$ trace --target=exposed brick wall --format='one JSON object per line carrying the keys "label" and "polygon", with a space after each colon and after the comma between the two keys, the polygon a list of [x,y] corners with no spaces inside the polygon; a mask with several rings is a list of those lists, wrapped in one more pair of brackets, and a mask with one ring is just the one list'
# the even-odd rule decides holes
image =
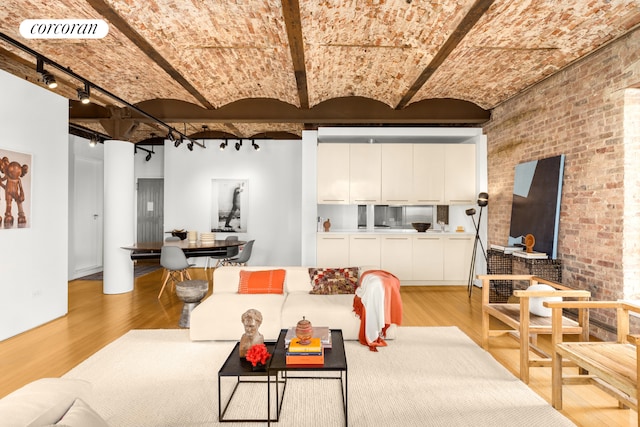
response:
{"label": "exposed brick wall", "polygon": [[[627,104],[638,96],[629,96],[627,89],[640,83],[640,29],[630,34],[569,67],[494,109],[491,120],[484,128],[488,141],[488,183],[491,202],[488,211],[488,242],[505,242],[509,231],[515,165],[519,163],[564,154],[566,154],[560,216],[558,256],[563,262],[563,284],[591,291],[593,299],[614,300],[638,293],[640,279],[637,266],[629,265],[629,270],[625,270],[624,259],[640,258],[638,244],[630,245],[624,243],[639,240],[638,227],[631,224],[625,231],[625,201],[637,216],[637,190],[625,200],[625,186],[633,176],[637,185],[640,166],[637,145],[629,144],[629,118],[625,138],[625,93]],[[615,313],[594,313],[594,318],[615,326]],[[629,202],[635,196],[635,205]],[[623,246],[627,252],[623,258]]]}

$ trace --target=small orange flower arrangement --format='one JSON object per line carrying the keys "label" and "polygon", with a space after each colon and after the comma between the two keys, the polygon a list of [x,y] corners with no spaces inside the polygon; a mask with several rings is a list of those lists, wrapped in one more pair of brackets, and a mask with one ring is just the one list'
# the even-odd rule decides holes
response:
{"label": "small orange flower arrangement", "polygon": [[256,366],[259,364],[265,365],[271,354],[269,353],[265,344],[255,344],[247,351],[246,356],[246,360],[252,363],[252,366]]}

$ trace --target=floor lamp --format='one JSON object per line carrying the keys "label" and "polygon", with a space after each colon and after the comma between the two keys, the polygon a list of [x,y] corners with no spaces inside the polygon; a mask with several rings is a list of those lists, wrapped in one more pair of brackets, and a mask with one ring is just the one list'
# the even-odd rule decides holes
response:
{"label": "floor lamp", "polygon": [[488,205],[488,193],[484,192],[479,193],[477,203],[480,208],[477,224],[474,217],[476,210],[473,208],[468,209],[464,212],[469,216],[471,216],[474,226],[476,232],[475,237],[469,273],[468,286],[468,296],[471,297],[472,293],[476,258],[479,241],[481,250],[486,262],[487,262],[487,257],[485,249],[479,235],[481,221],[483,208]]}

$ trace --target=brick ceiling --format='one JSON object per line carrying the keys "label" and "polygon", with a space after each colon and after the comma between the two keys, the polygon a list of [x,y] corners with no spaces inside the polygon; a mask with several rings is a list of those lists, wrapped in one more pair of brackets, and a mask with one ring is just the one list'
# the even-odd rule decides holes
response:
{"label": "brick ceiling", "polygon": [[[492,108],[611,41],[624,35],[640,24],[640,0],[278,0],[3,0],[0,9],[0,68],[40,85],[34,52],[45,58],[45,69],[54,74],[60,84],[54,91],[70,99],[70,123],[115,138],[147,143],[154,137],[164,137],[168,130],[148,117],[156,117],[191,137],[290,137],[321,125],[477,125],[487,121]],[[110,26],[106,38],[77,40],[25,39],[19,33],[20,23],[26,19],[104,19]],[[78,104],[76,90],[84,82],[48,64],[50,60],[92,83],[92,103],[88,106]],[[10,39],[28,48],[31,54],[17,47]]]}

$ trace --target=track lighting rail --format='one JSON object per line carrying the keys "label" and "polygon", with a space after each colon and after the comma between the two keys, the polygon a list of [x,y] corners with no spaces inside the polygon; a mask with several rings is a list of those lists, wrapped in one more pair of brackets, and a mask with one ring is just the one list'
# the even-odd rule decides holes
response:
{"label": "track lighting rail", "polygon": [[92,88],[98,91],[153,121],[166,128],[170,134],[175,133],[179,135],[181,139],[189,141],[194,144],[206,149],[205,145],[189,137],[163,121],[139,108],[107,90],[90,81],[76,73],[69,68],[61,65],[5,34],[0,31],[0,39],[1,39],[35,58],[38,64],[42,63],[42,65],[46,64],[66,74],[71,77],[84,83],[86,94]]}

